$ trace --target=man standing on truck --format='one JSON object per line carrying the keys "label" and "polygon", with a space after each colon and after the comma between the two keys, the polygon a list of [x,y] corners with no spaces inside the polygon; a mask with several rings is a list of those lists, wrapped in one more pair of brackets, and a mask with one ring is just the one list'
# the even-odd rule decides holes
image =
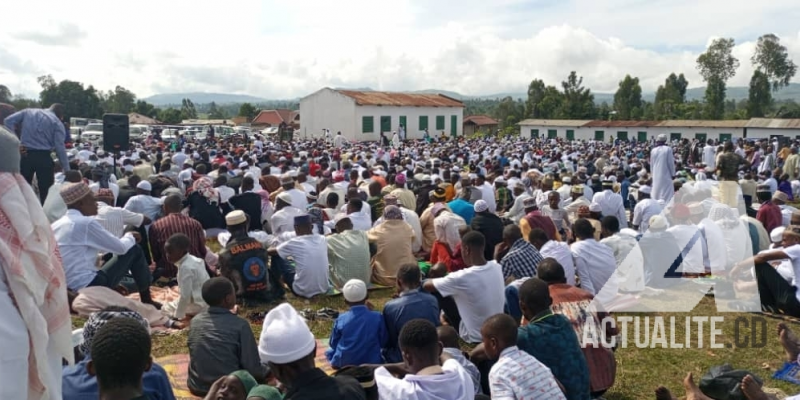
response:
{"label": "man standing on truck", "polygon": [[70,170],[65,144],[66,132],[62,121],[64,114],[64,108],[62,104],[54,103],[47,109],[40,109],[30,108],[19,111],[7,117],[4,122],[5,126],[13,132],[19,132],[21,145],[20,150],[22,155],[20,163],[21,173],[28,183],[32,184],[33,176],[36,175],[40,201],[43,205],[50,187],[54,184],[54,162],[51,156],[51,152],[55,151],[62,166],[62,170],[65,172]]}

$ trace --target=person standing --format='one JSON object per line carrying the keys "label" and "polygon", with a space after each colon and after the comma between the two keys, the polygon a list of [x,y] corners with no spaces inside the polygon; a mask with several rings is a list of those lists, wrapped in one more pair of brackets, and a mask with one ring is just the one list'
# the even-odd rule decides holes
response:
{"label": "person standing", "polygon": [[40,203],[44,203],[49,189],[54,183],[54,163],[50,152],[55,151],[64,172],[69,171],[70,168],[65,146],[65,138],[67,134],[61,120],[64,115],[64,105],[56,103],[52,105],[47,109],[27,109],[19,111],[7,117],[4,122],[5,126],[13,132],[18,132],[21,145],[19,148],[22,155],[20,163],[20,172],[29,184],[32,184],[33,176],[36,174]]}
{"label": "person standing", "polygon": [[744,215],[744,210],[738,208],[739,198],[738,172],[741,165],[747,166],[747,161],[735,152],[731,142],[725,142],[723,149],[723,153],[719,155],[716,167],[717,171],[717,176],[720,182],[720,201],[728,206],[739,210],[740,215]]}
{"label": "person standing", "polygon": [[4,319],[2,326],[3,348],[0,352],[0,399],[61,399],[61,358],[72,361],[73,353],[70,338],[71,327],[65,276],[55,239],[47,219],[31,188],[24,182],[20,170],[19,142],[13,134],[0,127],[0,227],[0,278],[0,313]]}
{"label": "person standing", "polygon": [[670,201],[674,194],[673,179],[675,175],[675,160],[672,148],[666,145],[667,138],[666,134],[661,134],[657,136],[656,147],[651,150],[650,158],[652,178],[652,192],[651,197],[655,200],[663,200],[666,204]]}

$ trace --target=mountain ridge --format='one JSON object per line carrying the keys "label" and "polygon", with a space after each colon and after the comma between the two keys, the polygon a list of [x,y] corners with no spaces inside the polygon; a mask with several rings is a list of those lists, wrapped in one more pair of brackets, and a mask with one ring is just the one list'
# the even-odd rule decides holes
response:
{"label": "mountain ridge", "polygon": [[[299,97],[284,99],[275,98],[271,99],[251,95],[237,94],[196,92],[189,92],[185,93],[171,93],[157,94],[141,99],[160,107],[172,105],[180,105],[183,98],[189,98],[194,104],[205,104],[214,102],[220,105],[242,103],[247,102],[256,104],[277,101],[299,101]],[[423,89],[425,90],[402,91],[406,93],[441,94],[459,100],[488,99],[501,99],[509,96],[515,99],[527,99],[527,92],[509,92],[474,96],[461,94],[457,92],[440,89]],[[800,83],[792,83],[772,95],[775,100],[794,100],[800,102]],[[748,98],[748,86],[727,87],[726,99],[734,99],[738,101]],[[686,95],[687,101],[703,99],[705,87],[688,88]],[[604,102],[612,105],[614,93],[600,92],[594,92],[595,103],[600,104]],[[650,102],[655,100],[655,92],[643,93],[643,99]],[[368,88],[338,88],[336,89],[349,90],[373,91],[373,89]]]}

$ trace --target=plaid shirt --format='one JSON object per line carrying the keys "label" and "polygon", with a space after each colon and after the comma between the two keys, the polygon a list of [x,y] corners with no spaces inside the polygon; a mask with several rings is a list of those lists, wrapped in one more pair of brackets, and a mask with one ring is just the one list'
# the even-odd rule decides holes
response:
{"label": "plaid shirt", "polygon": [[512,246],[507,253],[502,259],[500,263],[502,267],[503,275],[506,279],[512,276],[516,278],[531,277],[535,277],[537,272],[537,266],[544,259],[537,249],[532,245],[522,239],[518,239]]}

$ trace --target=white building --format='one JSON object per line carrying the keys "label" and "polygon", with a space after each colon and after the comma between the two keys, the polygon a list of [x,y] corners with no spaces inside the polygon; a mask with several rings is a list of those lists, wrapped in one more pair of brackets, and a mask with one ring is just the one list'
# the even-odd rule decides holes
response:
{"label": "white building", "polygon": [[520,132],[523,137],[560,138],[571,140],[596,140],[608,142],[612,139],[632,140],[643,141],[654,139],[661,134],[666,134],[670,140],[691,139],[708,140],[706,139],[733,140],[749,136],[748,120],[722,120],[718,121],[704,120],[633,121],[575,120],[545,120],[530,119],[519,122]]}
{"label": "white building", "polygon": [[747,138],[754,138],[765,139],[774,136],[784,136],[790,139],[800,139],[800,119],[780,119],[754,118],[747,123]]}
{"label": "white building", "polygon": [[364,141],[377,141],[382,131],[391,140],[393,130],[397,131],[400,125],[404,125],[407,138],[423,138],[423,131],[427,128],[431,137],[438,137],[444,132],[446,136],[462,135],[463,112],[464,106],[462,102],[440,94],[421,94],[343,90],[324,88],[305,97],[300,100],[300,134],[310,137],[319,137],[324,129],[330,130],[334,136],[339,131],[349,140]]}

